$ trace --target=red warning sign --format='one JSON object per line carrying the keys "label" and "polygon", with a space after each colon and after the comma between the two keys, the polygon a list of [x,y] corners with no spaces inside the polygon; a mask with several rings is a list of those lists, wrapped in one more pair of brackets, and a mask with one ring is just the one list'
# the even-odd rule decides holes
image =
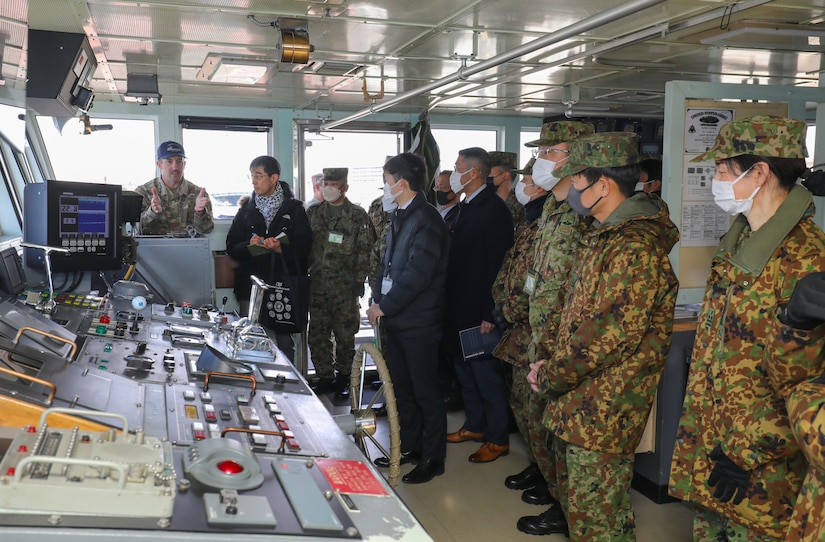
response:
{"label": "red warning sign", "polygon": [[322,459],[316,459],[315,462],[335,492],[387,496],[388,493],[380,482],[374,475],[367,465],[360,461],[352,460]]}

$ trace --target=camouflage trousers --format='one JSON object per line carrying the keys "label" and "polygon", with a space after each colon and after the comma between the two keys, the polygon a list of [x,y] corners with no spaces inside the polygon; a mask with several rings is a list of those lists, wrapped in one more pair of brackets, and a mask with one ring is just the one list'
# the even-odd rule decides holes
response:
{"label": "camouflage trousers", "polygon": [[308,335],[308,343],[312,360],[317,376],[323,378],[334,378],[336,372],[342,375],[350,375],[355,353],[355,336],[360,326],[360,317],[357,298],[349,297],[342,299],[336,299],[331,297],[311,296],[310,303],[310,319]]}
{"label": "camouflage trousers", "polygon": [[737,541],[746,542],[777,542],[785,538],[776,538],[757,533],[745,526],[737,523],[719,513],[697,505],[693,523],[693,538],[695,542],[732,542]]}
{"label": "camouflage trousers", "polygon": [[594,542],[635,542],[635,518],[630,495],[630,487],[633,474],[634,454],[609,454],[585,449],[553,437],[552,448],[556,460],[557,482],[562,497],[560,501],[567,519],[571,541],[584,540]]}
{"label": "camouflage trousers", "polygon": [[530,369],[513,366],[512,372],[513,380],[511,388],[510,403],[519,431],[528,446],[528,459],[537,464],[542,475],[547,482],[552,496],[558,500],[558,492],[556,482],[555,460],[550,449],[551,435],[547,428],[543,425],[542,420],[547,400],[532,390],[527,378]]}

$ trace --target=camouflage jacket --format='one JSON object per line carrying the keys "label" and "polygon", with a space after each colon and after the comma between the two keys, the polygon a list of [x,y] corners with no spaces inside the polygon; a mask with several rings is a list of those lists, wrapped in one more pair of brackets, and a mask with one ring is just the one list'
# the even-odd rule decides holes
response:
{"label": "camouflage jacket", "polygon": [[[199,234],[207,234],[213,231],[214,227],[211,200],[207,205],[204,215],[200,216],[194,212],[195,202],[201,188],[185,179],[181,183],[175,190],[170,188],[157,176],[156,178],[136,188],[135,192],[142,196],[142,208],[140,223],[142,235],[188,234],[187,226],[192,226]],[[162,214],[157,214],[151,208],[152,188],[156,189],[161,200]]]}
{"label": "camouflage jacket", "polygon": [[825,507],[825,384],[807,381],[794,388],[787,400],[787,409],[794,433],[809,463],[809,467],[796,502],[790,522],[790,527],[785,537],[785,541],[825,542],[825,517],[821,514]]}
{"label": "camouflage jacket", "polygon": [[[507,252],[492,288],[493,299],[496,304],[502,303],[503,316],[512,326],[509,330],[505,331],[493,353],[498,358],[519,367],[525,368],[529,366],[527,352],[531,339],[531,333],[528,317],[529,300],[524,288],[528,272],[533,261],[540,218],[530,221],[524,221],[517,227],[515,243]],[[543,201],[536,201],[527,204],[542,205]]]}
{"label": "camouflage jacket", "polygon": [[532,340],[528,353],[530,362],[550,358],[552,353],[565,296],[566,286],[577,248],[583,233],[589,229],[593,218],[584,217],[573,211],[566,200],[559,203],[550,191],[538,226],[539,232],[533,261],[529,266],[535,271],[536,279],[535,288],[529,298],[529,322],[532,332]]}
{"label": "camouflage jacket", "polygon": [[309,262],[310,266],[311,298],[333,297],[339,299],[351,296],[360,297],[364,291],[364,285],[369,269],[369,258],[375,239],[373,228],[367,213],[359,206],[346,199],[339,209],[332,209],[328,201],[314,206],[307,210],[313,236],[313,240]]}
{"label": "camouflage jacket", "polygon": [[510,210],[513,218],[514,227],[517,228],[524,223],[524,206],[521,205],[516,198],[514,192],[511,190],[505,200],[505,202]]}
{"label": "camouflage jacket", "polygon": [[[778,308],[786,303],[798,279],[811,271],[825,269],[825,234],[813,223],[812,195],[799,185],[793,189],[774,215],[756,232],[751,231],[744,216],[740,215],[723,238],[713,258],[694,345],[686,395],[678,429],[670,480],[672,496],[699,504],[765,535],[782,538],[788,526],[791,510],[805,470],[805,460],[792,434],[784,401],[795,384],[823,371],[823,328],[811,331],[793,330],[781,324],[777,316]],[[746,498],[737,506],[716,500],[706,482],[714,465],[707,457],[717,444],[736,465],[752,472]]]}
{"label": "camouflage jacket", "polygon": [[382,197],[377,197],[369,206],[368,214],[374,230],[376,240],[370,253],[369,274],[369,283],[371,288],[375,289],[381,287],[377,284],[378,276],[377,278],[379,268],[383,259],[386,247],[391,215],[383,210],[383,206]]}
{"label": "camouflage jacket", "polygon": [[543,419],[544,425],[563,440],[582,447],[604,453],[619,454],[633,453],[641,438],[669,349],[678,284],[668,254],[678,239],[678,230],[670,220],[665,204],[639,193],[625,201],[603,222],[585,234],[576,255],[572,278],[559,325],[553,356],[542,365],[538,373],[539,390],[556,397],[548,402]]}

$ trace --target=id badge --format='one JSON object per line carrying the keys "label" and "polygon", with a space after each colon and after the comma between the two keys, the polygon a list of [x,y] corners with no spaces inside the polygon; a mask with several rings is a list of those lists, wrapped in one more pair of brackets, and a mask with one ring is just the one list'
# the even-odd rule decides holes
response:
{"label": "id badge", "polygon": [[383,295],[387,295],[392,287],[393,283],[392,279],[389,277],[384,277],[382,281],[381,290],[381,294]]}
{"label": "id badge", "polygon": [[523,288],[524,292],[531,296],[534,293],[538,279],[538,275],[536,271],[530,270],[527,274]]}
{"label": "id badge", "polygon": [[342,244],[343,242],[343,234],[335,232],[330,232],[328,238],[328,242],[336,244]]}

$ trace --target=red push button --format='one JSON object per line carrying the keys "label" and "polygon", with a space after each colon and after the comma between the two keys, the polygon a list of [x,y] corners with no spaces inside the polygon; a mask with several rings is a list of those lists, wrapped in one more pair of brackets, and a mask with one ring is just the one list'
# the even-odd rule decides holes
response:
{"label": "red push button", "polygon": [[234,461],[226,460],[221,462],[216,465],[219,470],[225,474],[233,475],[241,473],[244,469],[242,465]]}

